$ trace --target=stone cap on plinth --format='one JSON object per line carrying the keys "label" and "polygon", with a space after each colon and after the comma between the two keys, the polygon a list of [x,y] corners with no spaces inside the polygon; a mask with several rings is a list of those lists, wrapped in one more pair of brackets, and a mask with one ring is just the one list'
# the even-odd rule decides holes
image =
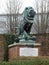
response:
{"label": "stone cap on plinth", "polygon": [[41,46],[41,43],[15,43],[8,45],[8,47],[19,46],[19,45],[22,46],[20,45],[27,46],[25,45],[31,46],[29,45],[36,46]]}

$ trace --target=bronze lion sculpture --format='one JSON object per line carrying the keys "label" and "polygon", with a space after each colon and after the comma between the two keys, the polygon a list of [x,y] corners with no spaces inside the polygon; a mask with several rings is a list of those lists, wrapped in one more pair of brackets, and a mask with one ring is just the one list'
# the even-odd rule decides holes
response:
{"label": "bronze lion sculpture", "polygon": [[22,14],[23,19],[20,23],[18,28],[19,30],[18,34],[19,32],[19,34],[17,38],[15,40],[16,42],[20,42],[22,39],[26,41],[27,40],[34,40],[32,39],[34,38],[29,35],[31,30],[32,24],[35,22],[33,21],[36,13],[33,9],[32,7],[26,7]]}

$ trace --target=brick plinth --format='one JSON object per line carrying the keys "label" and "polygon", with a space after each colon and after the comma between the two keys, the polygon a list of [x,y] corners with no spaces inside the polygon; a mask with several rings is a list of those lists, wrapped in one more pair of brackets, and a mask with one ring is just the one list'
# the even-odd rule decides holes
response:
{"label": "brick plinth", "polygon": [[[19,52],[20,48],[28,47],[26,48],[38,48],[38,56],[41,56],[41,45],[40,44],[32,45],[24,45],[23,43],[21,44],[17,43],[15,44],[9,45],[9,59],[11,60],[19,56],[19,54],[20,50]],[[28,49],[28,51],[29,51],[29,50]]]}

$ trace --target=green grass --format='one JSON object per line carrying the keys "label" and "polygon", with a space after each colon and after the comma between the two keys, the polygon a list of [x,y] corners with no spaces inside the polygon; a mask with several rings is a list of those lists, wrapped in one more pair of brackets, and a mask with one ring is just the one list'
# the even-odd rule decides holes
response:
{"label": "green grass", "polygon": [[30,60],[32,59],[28,60],[18,60],[6,62],[0,62],[0,65],[49,65],[49,59],[39,58],[33,58],[35,59]]}

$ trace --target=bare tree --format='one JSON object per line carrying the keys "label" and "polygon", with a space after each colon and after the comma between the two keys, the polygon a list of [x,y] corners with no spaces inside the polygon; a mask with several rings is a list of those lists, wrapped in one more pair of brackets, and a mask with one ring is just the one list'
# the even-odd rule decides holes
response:
{"label": "bare tree", "polygon": [[[9,30],[11,34],[15,33],[16,32],[15,28],[17,25],[19,13],[19,11],[21,7],[21,2],[18,0],[8,0],[7,3],[7,25],[9,29],[10,27],[10,30]],[[6,36],[5,34],[5,41],[4,39],[5,43],[5,47],[4,45],[5,49],[5,53],[4,57],[5,55],[4,60],[7,61],[8,61],[8,44],[9,40],[8,37],[12,37],[8,35]],[[14,39],[13,40],[14,42]],[[10,39],[10,41],[11,41],[11,40]]]}
{"label": "bare tree", "polygon": [[9,21],[10,25],[10,33],[15,33],[15,28],[17,25],[19,13],[20,9],[22,5],[21,1],[19,0],[8,0],[7,3],[7,13],[9,14],[8,17],[10,19],[8,19],[10,22]]}
{"label": "bare tree", "polygon": [[[40,4],[41,4],[40,6],[37,0],[36,3],[36,7],[37,13],[36,17],[35,28],[38,34],[39,33],[45,33],[47,29],[48,23],[48,16],[47,12],[46,1],[41,0]],[[39,13],[39,11],[40,11],[40,12]],[[43,28],[43,26],[44,26],[44,27]]]}

